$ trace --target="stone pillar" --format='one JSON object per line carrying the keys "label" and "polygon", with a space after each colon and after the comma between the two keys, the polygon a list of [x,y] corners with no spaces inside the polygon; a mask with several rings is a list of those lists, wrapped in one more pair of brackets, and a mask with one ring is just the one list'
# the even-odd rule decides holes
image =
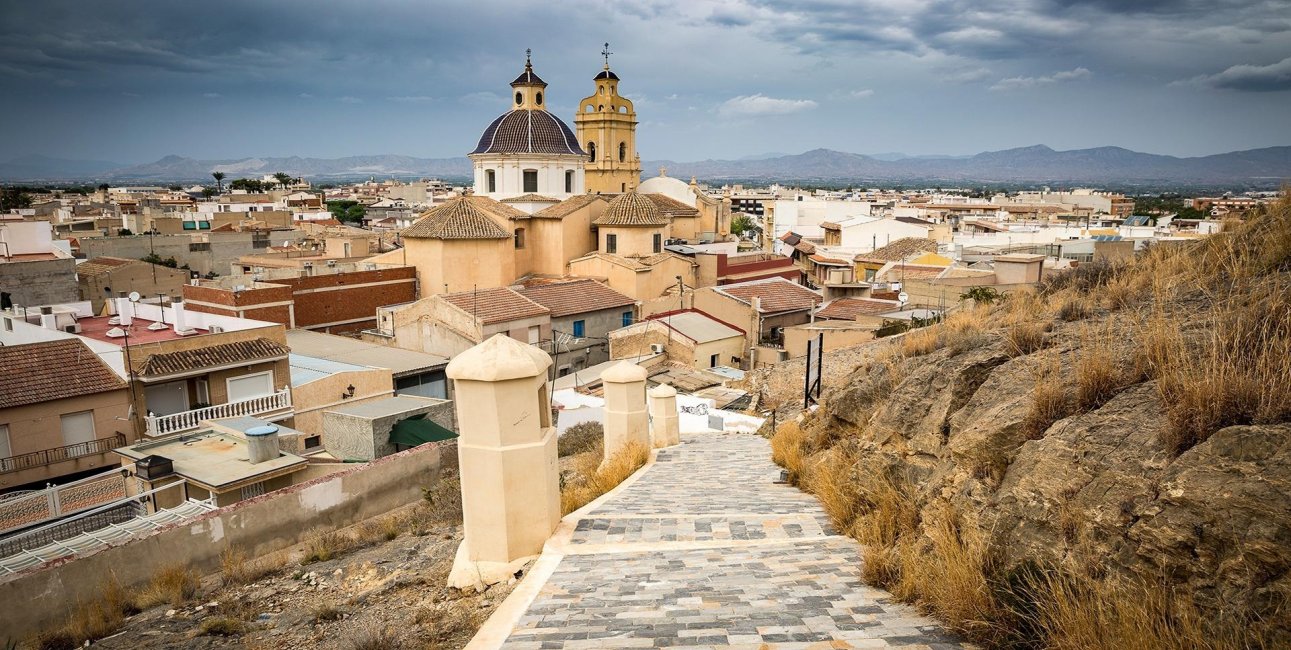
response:
{"label": "stone pillar", "polygon": [[648,400],[650,419],[650,430],[652,443],[655,448],[665,447],[679,444],[679,416],[676,397],[676,389],[666,384],[661,384],[648,391]]}
{"label": "stone pillar", "polygon": [[465,539],[459,548],[448,581],[451,587],[481,586],[505,580],[540,551],[561,518],[557,454],[556,429],[552,426],[547,371],[552,361],[547,354],[500,333],[453,358],[445,372],[454,382]]}
{"label": "stone pillar", "polygon": [[602,373],[605,403],[604,410],[604,461],[609,459],[630,443],[637,442],[648,450],[650,446],[649,421],[646,408],[645,389],[647,374],[644,368],[630,362],[622,361]]}

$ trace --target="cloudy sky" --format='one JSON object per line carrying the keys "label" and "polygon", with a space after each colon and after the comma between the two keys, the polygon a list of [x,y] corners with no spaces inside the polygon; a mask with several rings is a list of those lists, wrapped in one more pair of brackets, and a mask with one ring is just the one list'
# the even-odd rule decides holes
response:
{"label": "cloudy sky", "polygon": [[0,0],[0,160],[27,153],[134,163],[172,154],[201,158],[297,155],[327,157],[389,153],[429,157],[457,156],[469,151],[488,122],[507,108],[508,83],[522,68],[525,48],[533,48],[535,69],[548,83],[549,105],[567,122],[600,68],[602,43],[608,40],[623,93],[636,101],[642,158],[692,160],[830,148],[861,153],[962,154],[1043,143],[1058,149],[1116,145],[1149,152],[1191,156],[1291,143],[1291,0],[738,0],[354,1]]}

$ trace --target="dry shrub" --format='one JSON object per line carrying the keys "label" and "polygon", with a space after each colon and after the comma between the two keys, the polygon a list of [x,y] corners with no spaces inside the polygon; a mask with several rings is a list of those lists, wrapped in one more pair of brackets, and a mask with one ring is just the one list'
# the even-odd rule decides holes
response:
{"label": "dry shrub", "polygon": [[1005,340],[1009,354],[1013,357],[1026,356],[1042,349],[1046,342],[1046,328],[1047,324],[1033,321],[1020,321],[1012,324],[1005,330]]}
{"label": "dry shrub", "polygon": [[179,607],[194,598],[200,586],[200,574],[180,564],[165,566],[155,574],[147,587],[136,597],[136,604],[143,609],[163,604]]}
{"label": "dry shrub", "polygon": [[98,598],[93,601],[80,603],[62,629],[41,635],[37,640],[38,645],[43,648],[77,647],[89,642],[114,634],[122,627],[125,617],[139,612],[138,598],[132,597],[121,585],[115,576],[111,576],[100,585]]}
{"label": "dry shrub", "polygon": [[625,446],[612,456],[598,464],[598,454],[586,453],[577,459],[574,477],[566,482],[561,491],[562,514],[567,514],[580,508],[606,493],[621,483],[644,465],[649,459],[649,448],[639,443],[633,442]]}
{"label": "dry shrub", "polygon": [[907,332],[902,339],[901,349],[904,357],[909,358],[930,354],[940,348],[941,342],[936,326],[929,326]]}
{"label": "dry shrub", "polygon": [[984,534],[971,524],[966,524],[948,502],[939,502],[927,509],[924,519],[927,541],[921,545],[914,542],[906,543],[901,553],[902,561],[900,582],[895,591],[914,601],[946,622],[952,629],[975,638],[989,638],[989,633],[1003,618],[1004,613],[991,584],[991,577],[995,572],[990,546]]}
{"label": "dry shrub", "polygon": [[1091,310],[1088,299],[1078,296],[1070,298],[1063,302],[1057,311],[1056,316],[1059,320],[1066,322],[1071,322],[1085,319],[1091,314]]}
{"label": "dry shrub", "polygon": [[418,638],[426,643],[427,650],[434,650],[459,647],[465,641],[470,639],[482,624],[484,617],[483,612],[467,603],[457,602],[450,602],[421,607],[415,614],[415,622],[422,626],[422,633]]}
{"label": "dry shrub", "polygon": [[346,640],[343,647],[347,647],[353,650],[402,650],[405,646],[398,638],[394,631],[389,628],[383,627],[379,629],[369,629],[359,630]]}
{"label": "dry shrub", "polygon": [[331,603],[324,603],[315,606],[311,612],[311,618],[316,623],[340,620],[343,616],[344,612]]}
{"label": "dry shrub", "polygon": [[1077,354],[1075,369],[1076,388],[1075,407],[1080,412],[1094,411],[1108,401],[1127,385],[1127,379],[1118,367],[1116,357],[1109,341],[1115,335],[1108,330],[1092,334],[1087,331],[1083,343]]}
{"label": "dry shrub", "polygon": [[559,457],[565,457],[591,451],[602,445],[604,436],[603,425],[598,422],[583,422],[570,427],[559,436],[557,443]]}
{"label": "dry shrub", "polygon": [[211,617],[202,621],[197,632],[198,636],[223,636],[225,637],[243,635],[249,629],[246,623],[236,618],[226,617]]}
{"label": "dry shrub", "polygon": [[1142,292],[1141,282],[1134,273],[1127,272],[1119,275],[1108,282],[1101,292],[1102,302],[1107,309],[1114,311],[1129,307],[1139,302]]}
{"label": "dry shrub", "polygon": [[797,485],[802,477],[804,466],[804,445],[807,439],[806,433],[801,427],[798,421],[790,420],[782,424],[771,439],[772,461],[788,471],[788,477],[791,484]]}
{"label": "dry shrub", "polygon": [[238,546],[231,546],[224,549],[220,555],[221,574],[224,586],[247,584],[253,582],[282,567],[283,560],[280,556],[275,555],[254,559],[250,558],[245,550]]}
{"label": "dry shrub", "polygon": [[1054,423],[1070,414],[1070,406],[1066,391],[1061,379],[1056,358],[1048,364],[1048,368],[1037,371],[1035,385],[1032,391],[1030,404],[1022,422],[1022,430],[1027,439],[1034,440],[1042,438],[1045,431]]}
{"label": "dry shrub", "polygon": [[821,454],[804,468],[801,483],[803,489],[815,495],[828,515],[837,530],[846,531],[851,527],[860,512],[861,503],[856,480],[852,473],[856,463],[855,456],[842,448],[835,448]]}
{"label": "dry shrub", "polygon": [[448,526],[460,525],[463,519],[461,486],[460,479],[457,475],[447,475],[441,477],[434,485],[423,490],[423,497],[431,522]]}
{"label": "dry shrub", "polygon": [[340,531],[328,531],[312,536],[306,543],[305,555],[300,564],[305,565],[317,562],[324,562],[353,547],[356,540],[347,534]]}
{"label": "dry shrub", "polygon": [[938,326],[943,341],[943,345],[949,349],[952,355],[956,355],[964,353],[982,346],[989,342],[989,338],[985,331],[985,322],[989,309],[985,307],[977,307],[970,309],[961,310],[948,317],[945,321]]}

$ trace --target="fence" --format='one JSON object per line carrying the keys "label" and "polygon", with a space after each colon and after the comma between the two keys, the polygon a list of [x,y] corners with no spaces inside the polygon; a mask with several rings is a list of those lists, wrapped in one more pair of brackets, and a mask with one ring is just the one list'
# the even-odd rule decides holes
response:
{"label": "fence", "polygon": [[292,405],[290,391],[282,390],[269,395],[161,416],[146,416],[146,432],[148,436],[155,437],[197,428],[203,420],[262,415],[270,412],[289,409]]}
{"label": "fence", "polygon": [[0,473],[8,473],[47,465],[80,457],[104,453],[125,445],[125,434],[117,433],[113,437],[97,439],[86,442],[33,452],[5,458],[0,458]]}
{"label": "fence", "polygon": [[121,470],[115,469],[104,473],[62,485],[52,486],[17,498],[0,501],[0,534],[34,525],[90,509],[123,499],[127,496],[125,475]]}

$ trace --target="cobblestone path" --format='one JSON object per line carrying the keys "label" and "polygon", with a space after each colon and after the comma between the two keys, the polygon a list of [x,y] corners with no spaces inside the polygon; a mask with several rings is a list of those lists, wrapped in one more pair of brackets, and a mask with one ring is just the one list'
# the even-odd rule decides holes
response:
{"label": "cobblestone path", "polygon": [[[814,498],[790,486],[774,484],[780,470],[771,463],[768,441],[746,433],[683,434],[681,445],[659,451],[655,465],[555,537],[540,561],[555,565],[535,592],[519,617],[510,620],[500,647],[514,650],[597,648],[738,648],[775,650],[829,648],[966,648],[932,621],[860,581],[861,548],[852,540],[837,534]],[[498,647],[478,637],[471,647]],[[542,580],[537,570],[529,579]]]}

